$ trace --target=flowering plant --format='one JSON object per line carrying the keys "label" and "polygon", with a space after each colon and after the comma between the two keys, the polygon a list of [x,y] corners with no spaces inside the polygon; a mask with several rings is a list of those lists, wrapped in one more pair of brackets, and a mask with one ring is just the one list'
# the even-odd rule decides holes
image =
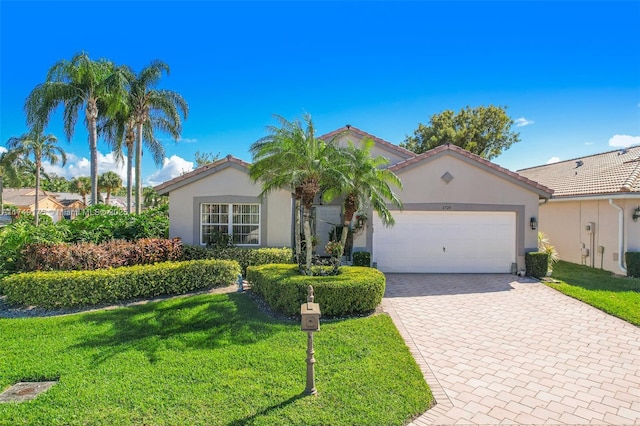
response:
{"label": "flowering plant", "polygon": [[341,255],[343,250],[343,245],[336,241],[330,241],[326,244],[325,249],[325,251],[335,257],[337,257]]}

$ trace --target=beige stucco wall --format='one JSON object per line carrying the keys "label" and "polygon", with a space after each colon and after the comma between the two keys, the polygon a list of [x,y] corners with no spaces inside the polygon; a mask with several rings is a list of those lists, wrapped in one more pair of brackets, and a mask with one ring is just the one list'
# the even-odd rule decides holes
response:
{"label": "beige stucco wall", "polygon": [[[529,228],[530,217],[538,217],[539,195],[521,185],[467,161],[458,158],[451,155],[444,155],[428,161],[404,168],[396,172],[403,184],[403,190],[397,193],[405,205],[405,210],[460,211],[512,211],[516,213],[516,251],[518,267],[524,268],[524,252],[537,250],[537,231]],[[454,178],[447,184],[441,177],[447,172]]]}
{"label": "beige stucco wall", "polygon": [[[406,159],[406,157],[401,155],[396,151],[385,147],[379,144],[375,144],[371,151],[371,156],[375,158],[375,157],[380,156],[387,158],[390,166]],[[361,139],[362,139],[359,135],[351,134],[346,134],[334,140],[338,146],[346,147],[350,140],[358,149],[361,145]]]}
{"label": "beige stucco wall", "polygon": [[[619,266],[621,258],[623,260],[625,251],[640,251],[640,221],[633,223],[632,216],[634,211],[640,204],[640,199],[613,199],[614,203],[624,209],[623,218],[624,251],[620,253],[619,242],[619,217],[618,210],[609,204],[609,199],[604,197],[600,199],[570,200],[551,200],[540,207],[540,231],[545,233],[558,252],[561,259],[571,262],[601,268],[619,274],[625,273]],[[595,224],[592,236],[586,231],[586,225],[591,222]],[[589,256],[584,256],[583,248],[589,249]],[[605,250],[600,254],[597,247],[601,247]]]}
{"label": "beige stucco wall", "polygon": [[[261,185],[252,183],[244,170],[232,166],[223,169],[215,173],[171,191],[169,204],[170,224],[169,234],[171,238],[180,237],[185,244],[198,244],[199,226],[199,206],[200,200],[207,202],[207,198],[216,197],[210,201],[221,202],[259,202],[258,197],[262,190]],[[262,231],[261,246],[268,247],[290,247],[292,239],[291,232],[291,222],[292,202],[290,193],[286,191],[278,191],[270,194],[262,201],[261,225]]]}

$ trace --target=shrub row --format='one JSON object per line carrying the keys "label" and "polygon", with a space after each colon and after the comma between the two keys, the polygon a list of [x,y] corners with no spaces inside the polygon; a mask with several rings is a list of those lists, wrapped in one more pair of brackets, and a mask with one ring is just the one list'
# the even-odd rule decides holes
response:
{"label": "shrub row", "polygon": [[198,289],[228,285],[235,282],[240,271],[238,263],[232,261],[201,260],[184,262],[165,262],[152,265],[143,265],[91,271],[58,271],[21,273],[3,277],[1,285],[7,297],[7,302],[12,305],[31,305],[46,308],[61,308],[108,303],[143,297],[151,297],[168,294],[179,294]]}
{"label": "shrub row", "polygon": [[184,245],[183,250],[182,260],[209,259],[214,259],[235,260],[240,264],[243,276],[246,276],[247,271],[247,267],[268,264],[288,264],[293,262],[293,252],[291,248],[251,248],[235,247],[207,248],[200,246],[194,246]]}
{"label": "shrub row", "polygon": [[542,252],[530,252],[525,254],[526,275],[541,278],[546,276],[548,268],[548,260],[549,254]]}
{"label": "shrub row", "polygon": [[372,312],[381,303],[385,288],[386,282],[384,274],[375,269],[364,267],[340,267],[340,275],[328,276],[300,276],[297,265],[281,264],[272,265],[252,266],[247,269],[247,278],[252,287],[252,291],[264,298],[271,308],[287,315],[299,315],[301,303],[306,302],[308,284],[313,286],[315,297],[315,302],[319,303],[322,314],[326,316],[340,316]]}
{"label": "shrub row", "polygon": [[28,244],[22,251],[16,268],[20,272],[43,271],[59,270],[63,271],[76,270],[92,270],[112,267],[129,266],[177,260],[182,259],[182,244],[179,238],[171,239],[143,238],[135,241],[113,240],[98,244],[90,243],[67,244],[63,243],[54,244],[42,243]]}

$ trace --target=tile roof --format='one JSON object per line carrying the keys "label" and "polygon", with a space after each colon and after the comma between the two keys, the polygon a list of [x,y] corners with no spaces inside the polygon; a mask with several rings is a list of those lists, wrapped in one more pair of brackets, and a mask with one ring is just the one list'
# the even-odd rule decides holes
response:
{"label": "tile roof", "polygon": [[520,174],[554,189],[554,198],[627,193],[632,192],[640,192],[640,146],[620,149],[545,165],[519,170]]}
{"label": "tile roof", "polygon": [[374,140],[377,145],[381,146],[396,152],[399,155],[406,158],[413,157],[417,155],[411,151],[375,136],[350,125],[346,125],[329,133],[322,135],[318,139],[327,140],[341,133],[349,132],[359,136],[362,138],[366,137]]}
{"label": "tile roof", "polygon": [[513,172],[487,160],[460,147],[447,143],[391,166],[389,170],[396,172],[412,165],[446,153],[451,153],[464,158],[491,172],[514,181],[520,184],[531,187],[537,191],[540,195],[550,197],[554,190],[546,186],[515,172]]}
{"label": "tile roof", "polygon": [[[3,203],[9,205],[13,205],[24,208],[29,207],[35,204],[35,188],[4,188],[3,193]],[[59,204],[59,202],[54,195],[44,190],[39,190],[39,202],[42,202],[48,198]]]}

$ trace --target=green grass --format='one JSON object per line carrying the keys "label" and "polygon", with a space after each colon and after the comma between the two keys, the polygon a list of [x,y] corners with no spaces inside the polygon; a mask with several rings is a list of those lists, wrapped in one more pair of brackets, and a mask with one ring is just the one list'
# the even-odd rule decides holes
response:
{"label": "green grass", "polygon": [[615,276],[610,272],[561,261],[554,266],[552,277],[562,282],[558,284],[552,283],[545,283],[549,286],[563,293],[580,300],[606,312],[636,325],[640,326],[640,279]]}
{"label": "green grass", "polygon": [[306,335],[297,323],[276,321],[260,313],[251,299],[245,294],[222,294],[182,298],[128,308],[48,318],[0,319],[0,390],[22,380],[59,379],[59,383],[32,402],[0,404],[0,425],[38,424],[179,425],[402,425],[431,406],[432,397],[420,371],[389,317],[382,315],[321,323],[321,330],[314,335],[318,397],[304,396],[306,365]]}

